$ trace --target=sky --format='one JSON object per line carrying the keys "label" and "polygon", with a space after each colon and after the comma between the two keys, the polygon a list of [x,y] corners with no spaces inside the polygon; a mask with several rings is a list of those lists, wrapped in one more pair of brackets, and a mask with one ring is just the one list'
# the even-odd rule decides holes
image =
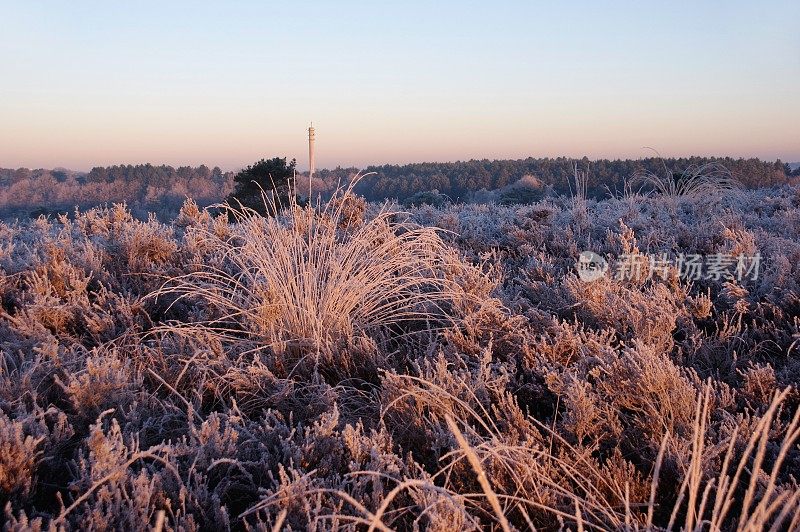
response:
{"label": "sky", "polygon": [[317,167],[493,158],[551,157],[634,158],[651,156],[650,146],[664,156],[713,155],[800,161],[800,1],[738,1],[472,1],[401,2],[135,1],[125,2],[0,0],[0,167],[65,167],[79,170],[119,163],[205,164],[234,170],[264,157],[288,156],[307,169],[307,126],[315,122]]}

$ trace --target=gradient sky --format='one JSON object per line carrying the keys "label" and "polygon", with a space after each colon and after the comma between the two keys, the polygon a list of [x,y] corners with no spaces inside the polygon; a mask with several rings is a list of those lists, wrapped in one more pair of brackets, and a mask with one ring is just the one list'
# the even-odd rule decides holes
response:
{"label": "gradient sky", "polygon": [[650,145],[666,156],[695,154],[745,156],[800,161],[800,1],[668,1],[471,2],[467,1],[405,2],[175,2],[0,1],[0,167],[67,167],[82,170],[115,163],[209,164],[232,170],[267,155],[297,157],[300,167],[307,168],[306,128],[313,119],[317,132],[317,167],[378,163],[536,156],[645,157]]}

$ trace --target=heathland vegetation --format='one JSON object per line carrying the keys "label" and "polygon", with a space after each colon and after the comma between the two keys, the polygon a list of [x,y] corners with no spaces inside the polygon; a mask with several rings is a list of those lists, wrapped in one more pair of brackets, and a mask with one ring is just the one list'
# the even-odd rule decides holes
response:
{"label": "heathland vegetation", "polygon": [[[572,198],[551,193],[528,204],[426,204],[402,210],[396,203],[370,204],[348,187],[303,207],[287,196],[289,209],[268,218],[246,209],[208,211],[187,200],[172,221],[138,220],[122,205],[90,209],[71,215],[0,224],[0,501],[6,529],[73,529],[446,530],[514,529],[631,530],[796,530],[800,525],[800,392],[800,189],[789,184],[755,190],[731,188],[708,173],[693,188],[654,167],[648,179],[662,179],[666,194],[643,195],[632,190],[597,201],[582,174],[573,170]],[[686,277],[677,263],[649,261],[662,256],[760,257],[758,275]],[[605,258],[612,272],[627,258],[643,258],[641,275],[582,281],[574,265],[584,249]],[[493,187],[514,185],[515,173]],[[526,177],[525,191],[542,184]]]}

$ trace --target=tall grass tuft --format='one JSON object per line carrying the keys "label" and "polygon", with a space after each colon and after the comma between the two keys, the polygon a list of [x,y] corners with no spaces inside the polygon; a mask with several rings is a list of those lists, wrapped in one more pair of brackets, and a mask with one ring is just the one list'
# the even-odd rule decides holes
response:
{"label": "tall grass tuft", "polygon": [[[229,235],[220,236],[210,228],[200,230],[199,242],[215,258],[196,265],[196,271],[170,279],[155,295],[201,300],[214,309],[214,318],[201,324],[226,339],[245,338],[277,351],[295,348],[319,352],[329,350],[338,342],[392,327],[403,322],[446,319],[444,309],[457,293],[455,285],[441,274],[445,261],[452,255],[436,229],[414,226],[384,205],[375,216],[364,219],[362,210],[353,207],[361,201],[353,192],[354,181],[348,186],[339,188],[329,201],[312,206],[301,206],[292,199],[280,216],[264,218],[248,208],[223,206],[236,222]],[[264,198],[273,212],[281,211],[265,194]]]}
{"label": "tall grass tuft", "polygon": [[568,180],[568,183],[573,200],[576,205],[584,205],[588,197],[589,168],[588,163],[585,169],[579,169],[578,162],[573,162],[573,170],[574,192],[572,189],[573,183]]}
{"label": "tall grass tuft", "polygon": [[719,163],[712,162],[700,165],[691,165],[679,173],[671,171],[665,166],[662,173],[658,173],[642,170],[634,174],[631,185],[638,186],[644,186],[665,197],[671,198],[713,195],[721,191],[737,188],[738,184],[726,167]]}

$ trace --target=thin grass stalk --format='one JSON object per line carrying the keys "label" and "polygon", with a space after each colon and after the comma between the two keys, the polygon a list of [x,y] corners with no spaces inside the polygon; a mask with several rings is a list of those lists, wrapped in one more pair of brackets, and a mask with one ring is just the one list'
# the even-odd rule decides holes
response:
{"label": "thin grass stalk", "polygon": [[445,419],[459,446],[464,452],[477,476],[478,481],[482,489],[496,516],[501,527],[504,532],[510,532],[511,528],[501,506],[498,498],[491,486],[484,470],[477,455],[469,445],[458,427],[453,420],[451,416],[445,414]]}

